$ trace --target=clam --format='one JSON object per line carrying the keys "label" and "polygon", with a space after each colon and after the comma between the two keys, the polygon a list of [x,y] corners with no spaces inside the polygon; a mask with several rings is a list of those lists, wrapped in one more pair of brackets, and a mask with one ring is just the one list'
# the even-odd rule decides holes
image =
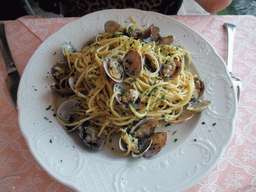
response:
{"label": "clam", "polygon": [[[127,144],[123,141],[122,137],[120,137],[119,142],[119,147],[122,151],[126,151],[127,149]],[[126,131],[126,134],[129,134],[127,133],[128,129],[128,128],[123,129]],[[123,132],[122,134],[124,134]]]}
{"label": "clam", "polygon": [[137,158],[143,156],[147,151],[150,147],[153,141],[153,139],[149,137],[153,134],[154,134],[155,127],[158,125],[158,121],[152,118],[148,118],[142,120],[132,127],[130,131],[122,134],[120,139],[119,141],[120,149],[124,151],[128,149],[126,147],[128,143],[130,140],[131,145],[132,157]]}
{"label": "clam", "polygon": [[58,62],[58,63],[54,65],[51,69],[51,73],[52,75],[58,82],[65,77],[69,75],[70,71],[70,70],[69,66],[67,62]]}
{"label": "clam", "polygon": [[172,35],[170,35],[165,37],[159,38],[157,42],[161,45],[167,44],[165,45],[171,45],[172,44],[174,39]]}
{"label": "clam", "polygon": [[116,58],[107,57],[104,61],[103,64],[104,69],[107,75],[114,81],[118,83],[122,82],[124,78],[124,70],[122,66],[118,61]]}
{"label": "clam", "polygon": [[202,80],[197,77],[195,78],[194,79],[195,89],[192,95],[191,102],[198,100],[201,95],[203,94],[205,88],[204,83]]}
{"label": "clam", "polygon": [[108,33],[112,33],[120,31],[121,33],[123,30],[123,26],[118,23],[114,21],[110,20],[111,21],[107,21],[104,26],[105,32]]}
{"label": "clam", "polygon": [[152,41],[157,41],[159,39],[159,35],[160,31],[159,27],[155,26],[154,25],[152,34],[150,38]]}
{"label": "clam", "polygon": [[185,122],[192,118],[194,115],[193,113],[189,113],[188,111],[184,110],[178,118],[173,120],[167,120],[168,123],[175,124],[180,124]]}
{"label": "clam", "polygon": [[204,101],[198,100],[197,102],[193,102],[188,105],[187,110],[192,112],[197,113],[202,111],[208,107],[211,103],[211,101],[205,100]]}
{"label": "clam", "polygon": [[154,24],[152,24],[148,27],[149,28],[145,30],[142,35],[140,39],[144,40],[142,41],[146,40],[147,41],[151,36],[153,32]]}
{"label": "clam", "polygon": [[168,79],[173,79],[177,77],[177,75],[178,77],[181,71],[182,65],[182,63],[181,62],[175,59],[176,60],[167,63],[163,65],[162,66],[160,73],[163,78]]}
{"label": "clam", "polygon": [[190,60],[188,54],[184,54],[184,63],[185,67],[188,67],[190,63]]}
{"label": "clam", "polygon": [[149,53],[145,54],[145,56],[143,58],[143,65],[146,70],[152,73],[156,72],[157,70],[157,65],[158,65],[160,69],[161,67],[161,65],[158,57],[155,52],[151,51]]}
{"label": "clam", "polygon": [[119,141],[119,144],[122,144],[119,146],[121,150],[125,151],[127,150],[127,146],[130,141],[131,145],[131,151],[134,152],[139,153],[139,139],[134,137],[131,135],[127,133],[123,133],[122,132],[121,137]]}
{"label": "clam", "polygon": [[129,36],[134,38],[135,39],[139,39],[141,37],[142,33],[142,32],[138,25],[136,25],[132,23],[131,23],[127,25],[126,28],[126,32],[128,35]]}
{"label": "clam", "polygon": [[92,124],[90,124],[87,120],[77,127],[77,128],[79,132],[80,133],[78,133],[80,137],[83,141],[85,146],[89,149],[93,151],[95,151],[99,150],[104,146],[105,142],[105,135],[101,134],[100,138],[99,136],[98,138],[98,134],[100,130],[100,128]]}
{"label": "clam", "polygon": [[134,137],[139,138],[147,137],[151,136],[154,132],[155,128],[158,124],[158,121],[156,119],[152,118],[146,118],[148,119],[144,119],[139,122],[134,126],[132,128],[130,131],[130,134],[134,135]]}
{"label": "clam", "polygon": [[153,140],[154,139],[148,138],[140,138],[142,139],[138,139],[138,152],[134,152],[133,150],[132,155],[132,157],[137,158],[138,158],[144,155],[150,148],[152,144]]}
{"label": "clam", "polygon": [[77,79],[73,76],[72,75],[69,79],[69,81],[68,81],[71,88],[74,92],[75,94],[75,86]]}
{"label": "clam", "polygon": [[204,83],[202,80],[197,77],[195,78],[194,79],[195,89],[192,95],[192,97],[190,101],[188,107],[187,105],[187,110],[191,112],[196,113],[200,112],[207,108],[211,103],[211,101],[203,100],[203,101],[199,99],[200,97],[203,93],[205,88]]}
{"label": "clam", "polygon": [[149,28],[145,30],[140,38],[140,40],[141,38],[144,42],[149,43],[153,41],[157,41],[158,37],[159,39],[159,35],[160,29],[156,26],[153,25],[155,24],[151,24]]}
{"label": "clam", "polygon": [[69,75],[70,71],[69,66],[67,62],[60,62],[56,64],[51,68],[51,73],[53,77],[54,77],[57,82],[55,82],[50,86],[52,90],[53,90],[58,93],[64,95],[68,95],[73,94],[73,92],[70,88],[65,86],[65,82],[66,83],[64,80],[61,84],[60,82],[63,78]]}
{"label": "clam", "polygon": [[155,155],[160,152],[165,145],[166,145],[167,139],[167,133],[165,132],[156,132],[158,133],[154,133],[150,138],[153,140],[151,145],[149,149],[145,152],[144,157],[149,158]]}
{"label": "clam", "polygon": [[123,63],[124,69],[127,75],[131,77],[131,78],[135,78],[139,77],[142,71],[142,58],[138,51],[132,50],[131,50],[127,52],[123,59]]}
{"label": "clam", "polygon": [[66,55],[68,51],[68,53],[73,53],[78,52],[72,44],[70,43],[64,42],[66,43],[63,43],[62,47],[62,51],[63,55],[67,56]]}
{"label": "clam", "polygon": [[133,108],[137,109],[141,103],[140,94],[137,90],[134,89],[132,85],[128,84],[129,83],[121,82],[123,83],[118,83],[114,85],[114,92],[118,92],[117,96],[116,94],[116,99],[125,109],[129,109],[129,105],[130,103],[133,107]]}
{"label": "clam", "polygon": [[50,84],[50,88],[57,93],[61,94],[62,95],[72,95],[74,93],[72,89],[70,88],[68,88],[64,87],[64,88],[58,83],[54,82],[51,86]]}
{"label": "clam", "polygon": [[63,122],[68,123],[72,123],[74,121],[75,117],[75,110],[76,112],[79,108],[80,110],[80,102],[76,100],[68,100],[64,102],[59,106],[59,108],[57,110],[57,114],[58,116]]}
{"label": "clam", "polygon": [[68,80],[70,88],[72,89],[73,93],[75,93],[77,96],[85,98],[84,97],[86,96],[75,88],[75,87],[77,80],[74,76],[71,76]]}

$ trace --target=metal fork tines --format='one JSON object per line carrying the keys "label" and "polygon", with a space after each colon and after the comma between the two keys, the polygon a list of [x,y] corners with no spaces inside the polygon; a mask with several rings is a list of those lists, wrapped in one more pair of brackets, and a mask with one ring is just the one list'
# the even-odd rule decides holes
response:
{"label": "metal fork tines", "polygon": [[226,23],[224,24],[228,34],[228,49],[227,64],[227,68],[230,74],[232,81],[235,86],[237,95],[237,99],[239,103],[239,101],[241,96],[242,87],[242,83],[240,79],[236,77],[232,74],[233,54],[233,52],[234,38],[236,26],[230,23]]}

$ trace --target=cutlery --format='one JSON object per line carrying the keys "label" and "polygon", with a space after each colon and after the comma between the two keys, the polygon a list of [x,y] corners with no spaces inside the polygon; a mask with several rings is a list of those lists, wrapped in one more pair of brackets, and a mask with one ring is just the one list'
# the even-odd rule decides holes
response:
{"label": "cutlery", "polygon": [[1,23],[0,21],[0,47],[4,60],[7,70],[8,77],[6,79],[6,85],[11,97],[13,103],[15,107],[16,110],[17,108],[17,92],[20,79],[20,76],[18,72],[11,54],[6,37],[4,23]]}
{"label": "cutlery", "polygon": [[239,103],[239,101],[241,96],[242,87],[242,83],[240,79],[234,76],[232,72],[233,58],[233,51],[234,39],[236,26],[230,23],[226,23],[224,24],[227,31],[228,37],[228,46],[227,63],[227,68],[228,70],[234,85],[235,85],[237,95],[237,99]]}

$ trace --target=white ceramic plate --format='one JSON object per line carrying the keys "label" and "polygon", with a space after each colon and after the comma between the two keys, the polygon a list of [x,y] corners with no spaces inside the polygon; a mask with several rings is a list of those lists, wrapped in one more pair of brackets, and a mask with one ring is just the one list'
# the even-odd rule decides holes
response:
{"label": "white ceramic plate", "polygon": [[[210,44],[197,33],[185,25],[167,16],[156,13],[130,9],[124,10],[108,10],[92,13],[66,25],[44,41],[34,54],[27,65],[22,76],[18,93],[18,99],[19,121],[21,130],[33,155],[45,170],[56,179],[66,185],[80,191],[167,191],[180,191],[190,188],[204,178],[216,165],[230,142],[234,132],[234,121],[237,107],[235,93],[224,63]],[[191,70],[198,73],[205,84],[206,89],[203,98],[212,101],[210,107],[187,123],[178,126],[162,127],[168,134],[168,142],[164,149],[157,155],[149,159],[144,158],[136,159],[129,157],[119,157],[112,153],[106,146],[100,152],[91,152],[84,148],[82,142],[74,133],[69,134],[61,127],[53,116],[53,112],[46,109],[52,102],[50,85],[54,80],[49,73],[52,66],[63,58],[60,46],[65,42],[70,42],[79,50],[87,40],[104,31],[104,23],[109,20],[113,20],[125,25],[130,21],[130,16],[134,17],[139,26],[147,27],[153,23],[160,28],[162,36],[173,35],[175,39],[175,43],[179,44],[191,53],[194,66]]]}

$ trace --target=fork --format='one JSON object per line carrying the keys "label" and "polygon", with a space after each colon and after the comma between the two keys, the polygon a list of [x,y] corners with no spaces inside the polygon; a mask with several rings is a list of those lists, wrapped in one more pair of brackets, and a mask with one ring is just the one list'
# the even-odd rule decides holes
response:
{"label": "fork", "polygon": [[237,96],[237,101],[239,102],[241,95],[242,88],[242,84],[241,80],[233,75],[232,71],[233,57],[233,53],[234,37],[236,26],[230,23],[226,23],[224,24],[228,34],[228,46],[227,63],[227,67],[233,83],[235,85]]}

